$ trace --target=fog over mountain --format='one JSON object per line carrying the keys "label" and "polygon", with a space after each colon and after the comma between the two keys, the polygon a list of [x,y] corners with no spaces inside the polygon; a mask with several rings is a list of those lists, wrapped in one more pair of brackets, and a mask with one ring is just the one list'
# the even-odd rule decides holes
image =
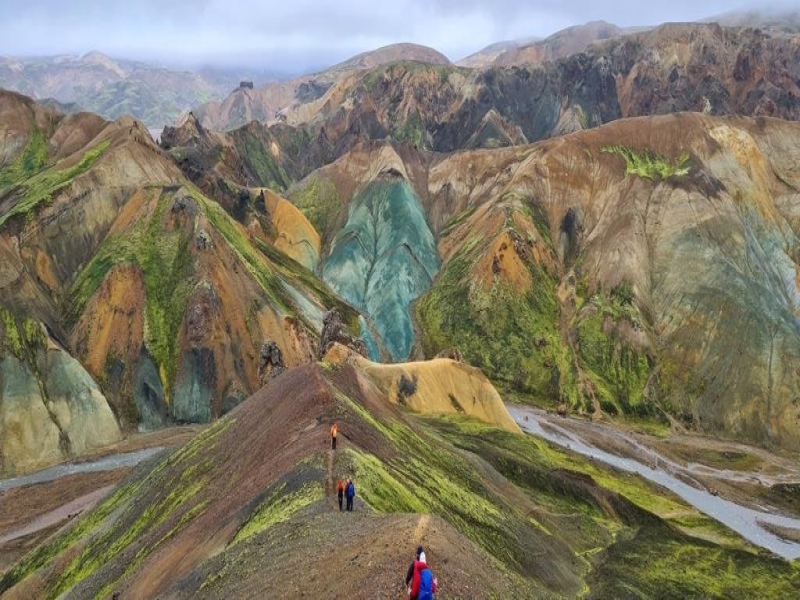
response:
{"label": "fog over mountain", "polygon": [[[366,0],[345,0],[335,3],[307,0],[284,2],[245,0],[233,4],[224,0],[126,1],[76,0],[68,3],[55,0],[3,0],[0,28],[0,53],[15,55],[47,55],[98,50],[118,58],[141,59],[177,66],[196,67],[204,65],[262,67],[267,63],[281,66],[282,70],[298,73],[329,65],[362,51],[397,42],[413,42],[433,46],[455,61],[498,40],[546,36],[567,26],[600,19],[625,27],[673,21],[695,21],[712,15],[763,7],[760,3],[713,0],[702,3],[680,0],[664,4],[621,0],[601,4],[587,0],[538,0],[500,0],[490,3],[473,0],[414,0],[376,3]],[[772,10],[792,10],[795,4],[790,0],[775,0]]]}

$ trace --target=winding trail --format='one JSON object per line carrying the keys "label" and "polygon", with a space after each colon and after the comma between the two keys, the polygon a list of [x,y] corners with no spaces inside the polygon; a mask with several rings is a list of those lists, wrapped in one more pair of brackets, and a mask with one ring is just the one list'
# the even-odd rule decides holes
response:
{"label": "winding trail", "polygon": [[669,490],[697,509],[733,530],[752,543],[789,560],[800,558],[800,542],[784,539],[764,527],[771,525],[775,528],[792,530],[800,533],[800,519],[746,507],[710,493],[692,478],[692,470],[669,459],[615,429],[607,428],[609,436],[622,437],[635,446],[637,458],[623,457],[599,448],[577,433],[559,425],[549,413],[538,409],[507,404],[508,411],[522,429],[553,444],[627,472],[635,473],[652,482]]}

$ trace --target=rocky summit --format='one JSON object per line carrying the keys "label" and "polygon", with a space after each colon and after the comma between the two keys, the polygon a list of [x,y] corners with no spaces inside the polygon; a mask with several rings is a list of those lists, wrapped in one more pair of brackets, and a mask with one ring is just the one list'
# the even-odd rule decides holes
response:
{"label": "rocky summit", "polygon": [[[800,598],[800,18],[790,11],[731,13],[702,21],[638,26],[609,4],[607,19],[551,32],[500,29],[493,12],[464,7],[465,20],[431,28],[429,8],[403,8],[418,37],[436,30],[442,48],[468,31],[505,31],[507,40],[470,39],[463,59],[397,38],[409,25],[396,17],[397,6],[317,9],[336,36],[320,36],[317,22],[251,6],[244,24],[234,1],[224,19],[215,3],[154,18],[153,51],[197,53],[191,61],[226,62],[226,69],[157,66],[98,53],[29,57],[19,36],[8,37],[22,58],[0,58],[0,86],[0,106],[0,597],[6,598],[397,598],[434,573],[438,598]],[[127,12],[151,10],[135,1],[106,25],[120,44],[152,34]],[[384,37],[386,21],[398,42],[346,58],[341,48]],[[262,47],[267,38],[275,66],[228,65]],[[296,50],[309,40],[331,52],[323,63]],[[8,11],[18,25],[31,21],[22,7]],[[221,47],[236,22],[235,47]],[[278,60],[282,42],[298,57]],[[422,545],[428,566],[412,560]],[[271,68],[285,74],[265,83]]]}

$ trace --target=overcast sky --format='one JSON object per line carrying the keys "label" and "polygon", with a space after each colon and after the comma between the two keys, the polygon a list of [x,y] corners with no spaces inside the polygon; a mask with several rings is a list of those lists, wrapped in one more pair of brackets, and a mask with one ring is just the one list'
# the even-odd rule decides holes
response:
{"label": "overcast sky", "polygon": [[[204,64],[237,65],[295,72],[332,64],[359,52],[395,42],[410,41],[436,47],[454,61],[495,41],[534,36],[542,37],[570,25],[601,19],[623,26],[655,24],[666,21],[689,21],[747,7],[747,0],[671,0],[662,3],[637,0],[342,0],[326,2],[318,0],[51,0],[0,0],[0,54],[22,55],[76,53],[99,50],[113,56],[195,66]],[[797,7],[797,0],[776,0],[770,3],[777,7]]]}

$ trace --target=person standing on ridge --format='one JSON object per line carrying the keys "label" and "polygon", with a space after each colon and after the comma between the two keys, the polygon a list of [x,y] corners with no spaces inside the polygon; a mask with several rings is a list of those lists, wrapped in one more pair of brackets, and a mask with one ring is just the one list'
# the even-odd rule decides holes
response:
{"label": "person standing on ridge", "polygon": [[336,450],[337,443],[338,427],[336,423],[334,422],[332,426],[330,431],[331,439],[331,446],[332,450]]}
{"label": "person standing on ridge", "polygon": [[338,498],[339,510],[342,511],[343,507],[343,500],[345,488],[342,479],[339,479],[337,488]]}
{"label": "person standing on ridge", "polygon": [[354,482],[350,479],[347,480],[346,495],[347,502],[346,505],[346,509],[349,513],[353,511],[353,507],[355,492]]}
{"label": "person standing on ridge", "polygon": [[414,569],[411,587],[409,591],[409,596],[411,600],[433,600],[438,587],[438,582],[426,564],[426,560],[425,551],[420,552],[418,560],[414,562]]}

